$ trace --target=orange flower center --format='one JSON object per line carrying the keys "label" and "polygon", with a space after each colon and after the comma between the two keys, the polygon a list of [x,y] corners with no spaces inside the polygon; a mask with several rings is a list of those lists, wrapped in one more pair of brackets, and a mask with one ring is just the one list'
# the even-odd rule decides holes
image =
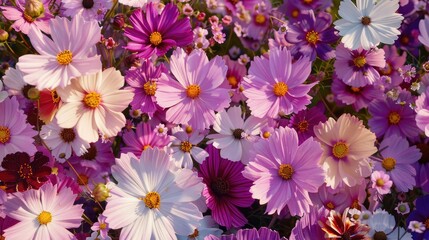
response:
{"label": "orange flower center", "polygon": [[162,41],[162,37],[160,33],[156,31],[152,33],[151,32],[149,39],[150,43],[156,46],[158,46]]}
{"label": "orange flower center", "polygon": [[389,123],[395,125],[397,125],[400,121],[401,117],[399,113],[392,111],[394,112],[390,112],[388,118]]}
{"label": "orange flower center", "polygon": [[353,59],[353,62],[356,67],[361,68],[365,66],[366,62],[366,58],[363,56],[357,56],[357,57]]}
{"label": "orange flower center", "polygon": [[360,91],[360,88],[358,87],[352,87],[350,88],[352,92],[357,93],[361,92]]}
{"label": "orange flower center", "polygon": [[307,31],[306,38],[307,42],[314,45],[319,41],[319,36],[318,32],[317,32],[313,30],[312,30],[308,32]]}
{"label": "orange flower center", "polygon": [[267,131],[266,131],[262,134],[265,139],[269,138],[271,135],[271,133]]}
{"label": "orange flower center", "polygon": [[83,101],[88,108],[92,108],[93,109],[97,108],[100,104],[101,102],[101,98],[100,94],[95,92],[91,92],[91,93],[86,94],[83,100]]}
{"label": "orange flower center", "polygon": [[193,99],[197,98],[200,94],[201,93],[201,89],[198,85],[192,84],[194,85],[191,85],[187,88],[186,93],[189,98]]}
{"label": "orange flower center", "polygon": [[291,179],[294,172],[293,167],[289,164],[281,164],[279,167],[278,172],[279,176],[285,180],[287,180]]}
{"label": "orange flower center", "polygon": [[288,91],[288,87],[286,83],[282,82],[278,82],[274,84],[273,89],[274,94],[279,97],[286,95],[286,94]]}
{"label": "orange flower center", "polygon": [[146,206],[147,207],[151,209],[155,208],[159,209],[160,205],[160,195],[156,192],[150,192],[145,196],[143,200]]}
{"label": "orange flower center", "polygon": [[227,79],[232,88],[237,88],[238,84],[238,81],[236,77],[231,75],[232,76],[227,77]]}
{"label": "orange flower center", "polygon": [[300,133],[307,131],[309,126],[308,121],[304,120],[300,121],[298,124],[298,128],[299,132],[302,132]]}
{"label": "orange flower center", "polygon": [[266,20],[266,17],[262,14],[257,14],[254,19],[256,24],[262,25],[265,24]]}
{"label": "orange flower center", "polygon": [[8,128],[4,126],[0,126],[0,143],[4,144],[8,142],[10,139],[10,132],[9,128]]}
{"label": "orange flower center", "polygon": [[396,165],[396,161],[395,159],[391,157],[386,157],[388,158],[384,158],[382,162],[382,166],[386,171],[390,171],[394,169]]}
{"label": "orange flower center", "polygon": [[337,158],[342,158],[346,157],[349,151],[349,149],[348,145],[344,142],[340,142],[342,141],[335,143],[332,150],[332,154]]}
{"label": "orange flower center", "polygon": [[180,149],[184,152],[190,152],[190,151],[192,148],[192,144],[188,141],[183,141],[182,143],[181,141]]}
{"label": "orange flower center", "polygon": [[376,180],[376,186],[380,187],[384,186],[385,183],[383,179],[381,178],[380,178]]}
{"label": "orange flower center", "polygon": [[157,89],[157,85],[156,82],[152,81],[147,81],[144,85],[143,87],[146,94],[146,95],[153,96],[155,95]]}
{"label": "orange flower center", "polygon": [[327,208],[331,210],[335,208],[335,206],[332,202],[328,202],[326,205]]}
{"label": "orange flower center", "polygon": [[43,211],[38,215],[37,219],[40,225],[45,225],[51,222],[52,220],[52,215],[51,213],[46,211]]}
{"label": "orange flower center", "polygon": [[71,63],[72,61],[73,56],[71,51],[69,50],[64,50],[57,54],[56,58],[58,63],[61,65],[67,65]]}

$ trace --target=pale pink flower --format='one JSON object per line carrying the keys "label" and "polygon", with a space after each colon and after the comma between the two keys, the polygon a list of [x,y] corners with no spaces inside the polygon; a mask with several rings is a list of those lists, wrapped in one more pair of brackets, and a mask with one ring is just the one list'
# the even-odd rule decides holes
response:
{"label": "pale pink flower", "polygon": [[63,102],[62,106],[59,110],[56,116],[59,126],[63,128],[71,128],[75,127],[78,135],[84,140],[90,142],[94,142],[98,140],[99,136],[98,131],[106,138],[116,136],[119,131],[125,126],[125,117],[122,113],[134,96],[131,90],[119,90],[124,84],[124,78],[118,71],[113,68],[109,68],[101,72],[94,74],[88,75],[73,79],[71,84],[65,88],[58,88],[57,91]]}
{"label": "pale pink flower", "polygon": [[371,174],[372,188],[375,188],[380,195],[384,195],[390,193],[393,182],[390,180],[390,176],[384,172],[382,171],[375,171]]}

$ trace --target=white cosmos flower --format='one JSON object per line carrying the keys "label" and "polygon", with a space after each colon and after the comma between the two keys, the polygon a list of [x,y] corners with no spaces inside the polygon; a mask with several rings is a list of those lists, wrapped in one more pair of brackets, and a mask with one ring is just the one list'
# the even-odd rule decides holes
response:
{"label": "white cosmos flower", "polygon": [[357,0],[357,6],[350,0],[345,0],[340,3],[339,14],[342,18],[334,22],[335,29],[339,30],[339,35],[343,36],[342,41],[347,48],[354,50],[361,48],[368,50],[373,47],[376,47],[379,43],[392,44],[394,43],[400,33],[399,28],[403,19],[404,19],[402,15],[396,12],[399,7],[398,1],[388,0],[377,1],[373,0]]}

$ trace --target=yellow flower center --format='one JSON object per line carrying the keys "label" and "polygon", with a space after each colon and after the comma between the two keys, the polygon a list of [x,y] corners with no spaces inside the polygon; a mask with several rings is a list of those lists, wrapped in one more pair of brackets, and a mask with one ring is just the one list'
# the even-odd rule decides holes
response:
{"label": "yellow flower center", "polygon": [[160,133],[160,134],[164,132],[164,130],[161,126],[159,129],[158,127],[158,133]]}
{"label": "yellow flower center", "polygon": [[193,131],[192,127],[189,125],[187,127],[186,125],[185,131],[187,134],[191,134]]}
{"label": "yellow flower center", "polygon": [[357,57],[353,59],[353,62],[356,67],[361,68],[365,66],[366,62],[366,58],[363,56],[357,56]]}
{"label": "yellow flower center", "polygon": [[83,100],[83,101],[88,108],[92,108],[92,109],[96,108],[100,105],[101,99],[101,98],[100,94],[95,92],[91,92],[91,93],[86,94]]}
{"label": "yellow flower center", "polygon": [[266,139],[270,137],[271,135],[271,133],[267,131],[266,130],[263,134],[263,137]]}
{"label": "yellow flower center", "polygon": [[155,31],[156,32],[151,33],[149,39],[150,43],[156,46],[158,46],[162,41],[162,37],[160,33]]}
{"label": "yellow flower center", "polygon": [[143,146],[143,151],[149,148],[153,148],[152,147],[150,144],[146,144],[148,145]]}
{"label": "yellow flower center", "polygon": [[147,207],[151,209],[155,208],[159,209],[160,205],[160,195],[156,192],[150,192],[145,196],[143,200],[146,206]]}
{"label": "yellow flower center", "polygon": [[392,111],[394,112],[390,112],[388,118],[389,123],[395,125],[397,125],[400,121],[401,117],[399,113]]}
{"label": "yellow flower center", "polygon": [[308,121],[304,120],[300,121],[298,124],[298,128],[299,132],[302,132],[300,133],[307,131],[309,126]]}
{"label": "yellow flower center", "polygon": [[358,220],[360,216],[361,215],[355,214],[354,213],[352,217],[354,220]]}
{"label": "yellow flower center", "polygon": [[314,1],[312,0],[304,0],[302,1],[306,4],[310,4]]}
{"label": "yellow flower center", "polygon": [[4,144],[8,142],[10,139],[10,132],[9,128],[8,128],[4,126],[0,126],[0,143]]}
{"label": "yellow flower center", "polygon": [[317,32],[313,30],[312,30],[308,32],[307,31],[306,38],[307,42],[314,45],[319,41],[319,36],[318,32]]}
{"label": "yellow flower center", "polygon": [[156,82],[152,81],[147,81],[144,85],[143,87],[146,94],[146,95],[153,96],[155,95],[157,89],[157,85]]}
{"label": "yellow flower center", "polygon": [[266,21],[266,17],[262,14],[257,14],[254,19],[255,19],[255,21],[256,23],[261,25],[265,23]]}
{"label": "yellow flower center", "polygon": [[101,230],[106,229],[107,226],[106,223],[100,223],[99,227]]}
{"label": "yellow flower center", "polygon": [[51,213],[46,211],[42,211],[38,216],[37,219],[39,223],[39,224],[44,225],[45,225],[51,222],[52,220],[52,215]]}
{"label": "yellow flower center", "polygon": [[187,88],[186,93],[189,98],[194,99],[198,97],[200,95],[201,91],[200,87],[198,85],[192,84],[194,85],[191,85]]}
{"label": "yellow flower center", "polygon": [[294,172],[293,167],[289,164],[281,164],[279,167],[278,172],[279,176],[285,180],[287,180],[291,179]]}
{"label": "yellow flower center", "polygon": [[380,178],[376,180],[376,186],[380,187],[384,186],[385,183],[383,179],[381,178]]}
{"label": "yellow flower center", "polygon": [[32,167],[27,163],[25,163],[21,165],[18,171],[19,176],[24,179],[27,179],[33,176]]}
{"label": "yellow flower center", "polygon": [[192,144],[188,141],[183,141],[182,143],[181,141],[180,149],[184,152],[190,152],[190,151],[192,148]]}
{"label": "yellow flower center", "polygon": [[396,161],[395,159],[391,157],[386,157],[388,158],[383,159],[382,163],[382,167],[387,171],[390,171],[394,169],[396,165]]}
{"label": "yellow flower center", "polygon": [[61,99],[57,93],[56,90],[51,90],[50,93],[51,91],[52,102],[55,104],[59,103]]}
{"label": "yellow flower center", "polygon": [[298,9],[294,9],[293,11],[292,9],[291,15],[293,18],[297,18],[299,16],[300,12]]}
{"label": "yellow flower center", "polygon": [[360,88],[358,87],[352,87],[350,88],[352,92],[357,93],[361,92],[360,91]]}
{"label": "yellow flower center", "polygon": [[64,50],[57,54],[56,58],[58,63],[61,65],[67,65],[71,63],[72,61],[73,56],[71,51],[69,50]]}
{"label": "yellow flower center", "polygon": [[282,82],[278,82],[274,84],[273,89],[274,94],[279,97],[286,95],[286,94],[288,91],[288,87],[286,83]]}
{"label": "yellow flower center", "polygon": [[349,148],[345,142],[338,142],[334,144],[332,151],[333,155],[337,158],[343,158],[348,155],[349,149]]}
{"label": "yellow flower center", "polygon": [[334,209],[335,207],[335,206],[332,202],[328,202],[326,205],[326,207],[330,210]]}
{"label": "yellow flower center", "polygon": [[227,77],[227,79],[229,83],[232,87],[233,88],[237,88],[238,84],[238,81],[236,77],[231,75],[232,76]]}

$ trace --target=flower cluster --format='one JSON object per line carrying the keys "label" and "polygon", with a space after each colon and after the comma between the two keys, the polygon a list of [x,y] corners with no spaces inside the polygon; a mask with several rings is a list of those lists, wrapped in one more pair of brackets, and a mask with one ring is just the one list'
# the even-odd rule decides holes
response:
{"label": "flower cluster", "polygon": [[0,239],[46,240],[51,239],[104,240],[222,240],[395,239],[429,239],[429,2],[425,0],[199,0],[13,0],[0,3]]}

